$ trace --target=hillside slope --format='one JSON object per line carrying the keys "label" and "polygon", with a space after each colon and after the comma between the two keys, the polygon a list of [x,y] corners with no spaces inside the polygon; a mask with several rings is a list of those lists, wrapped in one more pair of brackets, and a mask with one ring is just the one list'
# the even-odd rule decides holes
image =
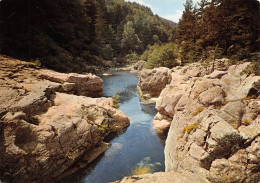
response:
{"label": "hillside slope", "polygon": [[47,0],[43,1],[11,0],[2,0],[0,3],[1,12],[0,25],[3,31],[0,40],[1,46],[1,52],[7,55],[26,60],[34,59],[38,58],[44,66],[60,71],[78,71],[76,72],[84,71],[86,65],[104,65],[104,60],[113,60],[115,64],[123,60],[115,58],[121,58],[130,53],[135,52],[141,54],[149,44],[170,42],[173,38],[174,26],[163,20],[159,16],[154,16],[150,8],[142,6],[136,3],[123,2],[124,0],[61,0],[55,1]]}

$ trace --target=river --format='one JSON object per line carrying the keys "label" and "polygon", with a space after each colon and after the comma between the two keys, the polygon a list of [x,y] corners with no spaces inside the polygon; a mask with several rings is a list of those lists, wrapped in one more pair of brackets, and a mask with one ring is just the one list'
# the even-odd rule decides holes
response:
{"label": "river", "polygon": [[140,165],[149,165],[154,172],[164,171],[164,141],[159,138],[153,128],[152,120],[156,113],[154,104],[146,104],[140,103],[137,91],[138,75],[127,72],[115,72],[111,75],[107,76],[101,76],[104,82],[103,87],[103,96],[110,97],[117,93],[120,97],[120,108],[130,119],[130,126],[126,129],[120,132],[109,135],[104,141],[109,142],[113,145],[88,167],[66,178],[61,182],[76,183],[107,183],[122,179],[123,177],[131,175],[131,170]]}

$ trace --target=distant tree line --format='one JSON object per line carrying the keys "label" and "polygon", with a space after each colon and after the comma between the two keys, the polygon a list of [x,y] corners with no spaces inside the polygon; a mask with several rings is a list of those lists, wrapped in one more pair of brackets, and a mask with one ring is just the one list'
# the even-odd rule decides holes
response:
{"label": "distant tree line", "polygon": [[175,25],[171,22],[163,19],[158,16],[153,14],[150,8],[142,6],[136,3],[130,3],[123,0],[25,0],[2,0],[0,3],[1,12],[0,21],[1,30],[0,39],[0,44],[1,53],[22,59],[29,60],[38,58],[44,66],[60,71],[65,71],[69,72],[73,71],[77,72],[84,71],[85,66],[90,65],[103,65],[105,59],[119,64],[125,56],[131,54],[135,54],[140,55],[145,51],[148,45],[167,43],[174,40]]}

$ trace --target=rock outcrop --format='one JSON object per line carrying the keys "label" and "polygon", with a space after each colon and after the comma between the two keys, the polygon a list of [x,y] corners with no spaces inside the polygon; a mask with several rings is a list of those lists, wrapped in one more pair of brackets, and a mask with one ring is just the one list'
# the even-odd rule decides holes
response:
{"label": "rock outcrop", "polygon": [[38,74],[39,77],[50,81],[60,83],[62,84],[61,91],[66,93],[91,97],[100,97],[102,94],[102,85],[103,83],[102,79],[97,76],[93,75],[90,73],[84,75],[80,74],[72,73],[67,74],[63,73],[59,73],[54,71],[46,70],[40,70]]}
{"label": "rock outcrop", "polygon": [[150,99],[154,97],[158,97],[163,89],[165,88],[165,86],[171,82],[171,71],[167,68],[157,68],[151,70],[145,69],[141,71],[137,88],[140,96],[145,100]]}
{"label": "rock outcrop", "polygon": [[[228,70],[210,72],[206,75],[196,74],[200,72],[185,71],[180,67],[173,69],[172,80],[161,93],[156,105],[159,112],[156,119],[161,115],[172,119],[171,124],[166,142],[165,153],[165,158],[166,172],[192,172],[207,179],[211,182],[256,182],[260,180],[260,111],[259,88],[260,76],[248,75],[244,75],[243,71],[250,63],[231,66]],[[204,71],[200,70],[201,74]]]}
{"label": "rock outcrop", "polygon": [[[139,80],[137,88],[140,96],[143,99],[148,100],[152,98],[157,98],[169,83],[168,91],[174,89],[179,87],[183,88],[184,86],[175,86],[178,82],[180,85],[184,84],[180,80],[188,81],[190,77],[201,77],[212,73],[213,74],[207,77],[213,77],[215,78],[220,77],[226,74],[229,67],[230,61],[229,59],[216,59],[213,65],[213,62],[207,63],[195,63],[189,64],[183,67],[179,66],[176,67],[171,70],[167,68],[162,67],[153,69],[143,69],[140,73]],[[139,70],[143,63],[144,64],[141,60],[133,67]],[[176,89],[180,92],[180,89]],[[211,72],[215,71],[215,73]],[[166,93],[167,91],[163,91]]]}
{"label": "rock outcrop", "polygon": [[[109,147],[109,144],[103,142],[104,137],[113,131],[121,130],[129,125],[129,120],[125,114],[117,109],[113,108],[113,100],[110,98],[90,98],[85,96],[96,96],[100,95],[102,80],[99,78],[90,74],[86,75],[68,74],[60,74],[52,71],[39,69],[32,63],[24,62],[1,56],[0,61],[0,124],[0,178],[2,181],[7,180],[11,182],[51,182],[60,177],[65,172],[73,172],[73,167],[75,163],[80,162],[81,166],[86,166]],[[77,95],[67,94],[72,93]]]}
{"label": "rock outcrop", "polygon": [[134,64],[131,70],[132,71],[141,71],[143,69],[146,62],[141,60],[138,61],[138,62]]}

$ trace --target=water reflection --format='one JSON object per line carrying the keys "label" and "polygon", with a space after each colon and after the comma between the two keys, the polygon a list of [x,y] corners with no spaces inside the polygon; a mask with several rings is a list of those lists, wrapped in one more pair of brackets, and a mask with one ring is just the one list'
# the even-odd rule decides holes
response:
{"label": "water reflection", "polygon": [[145,113],[153,115],[157,113],[157,111],[155,107],[156,104],[154,103],[148,103],[140,102],[141,107],[143,112],[145,112]]}

